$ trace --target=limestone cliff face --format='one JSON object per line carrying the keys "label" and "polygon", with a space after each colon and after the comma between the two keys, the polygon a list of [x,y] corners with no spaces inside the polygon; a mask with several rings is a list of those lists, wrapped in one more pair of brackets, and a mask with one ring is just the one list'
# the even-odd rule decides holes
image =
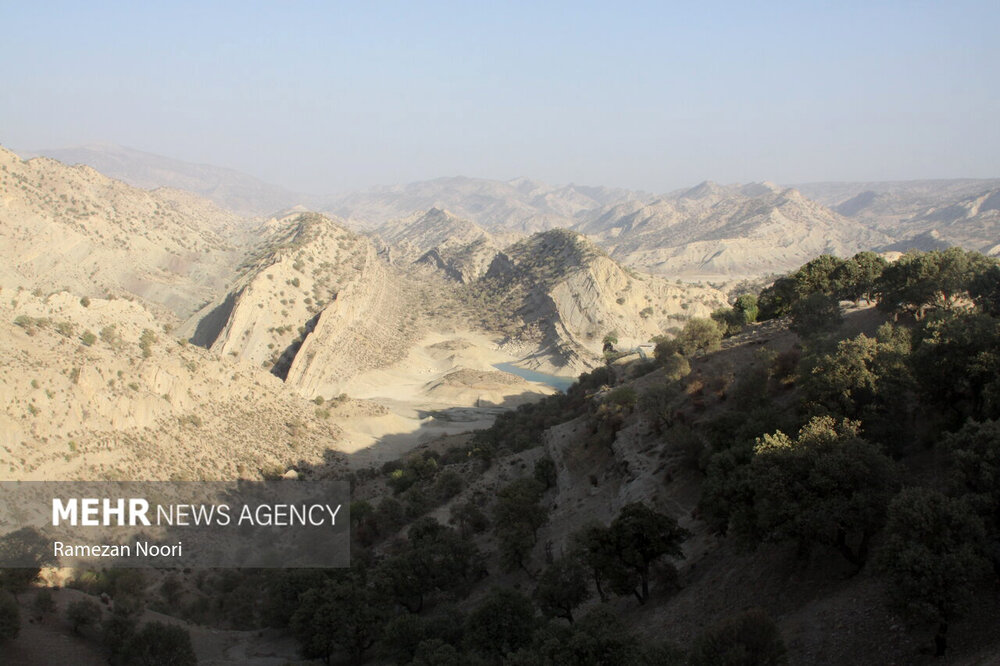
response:
{"label": "limestone cliff face", "polygon": [[220,298],[185,324],[184,332],[196,343],[221,355],[246,361],[286,380],[287,385],[304,396],[330,398],[342,392],[346,383],[359,373],[401,358],[414,331],[410,324],[414,303],[407,300],[410,288],[393,268],[379,256],[374,245],[366,238],[350,232],[332,220],[316,214],[294,214],[282,220],[271,220],[258,232],[265,240],[258,246],[231,292]]}
{"label": "limestone cliff face", "polygon": [[622,348],[644,342],[693,316],[707,316],[713,310],[726,304],[723,293],[711,288],[675,284],[661,278],[624,269],[581,235],[566,230],[554,230],[536,235],[511,247],[496,257],[483,281],[483,289],[492,292],[501,307],[511,307],[524,323],[528,335],[533,333],[569,364],[587,368],[599,359],[604,337],[614,333]]}
{"label": "limestone cliff face", "polygon": [[313,330],[306,338],[291,364],[286,381],[303,395],[331,397],[341,393],[349,380],[363,371],[384,365],[400,356],[400,338],[406,336],[400,326],[405,305],[399,301],[399,288],[390,277],[389,268],[376,257],[373,248],[369,248],[364,264],[357,278],[344,288],[335,299],[321,312]]}
{"label": "limestone cliff face", "polygon": [[189,334],[194,342],[226,356],[231,356],[265,368],[282,377],[286,374],[297,351],[325,308],[347,294],[356,292],[358,283],[372,278],[372,271],[381,265],[368,241],[324,217],[313,214],[294,214],[282,220],[271,220],[258,231],[263,240],[246,263],[232,290],[204,309],[185,325],[183,332]]}
{"label": "limestone cliff face", "polygon": [[726,305],[723,294],[713,289],[672,284],[660,278],[636,273],[629,274],[608,257],[596,257],[580,270],[574,272],[551,288],[549,295],[559,320],[571,338],[592,351],[607,333],[615,333],[623,346],[645,342],[685,318],[709,316],[713,310]]}
{"label": "limestone cliff face", "polygon": [[379,236],[389,245],[392,262],[396,264],[414,262],[428,264],[440,270],[451,279],[467,284],[483,275],[498,252],[503,242],[476,224],[459,218],[444,210],[433,208],[428,211],[384,225],[379,231]]}

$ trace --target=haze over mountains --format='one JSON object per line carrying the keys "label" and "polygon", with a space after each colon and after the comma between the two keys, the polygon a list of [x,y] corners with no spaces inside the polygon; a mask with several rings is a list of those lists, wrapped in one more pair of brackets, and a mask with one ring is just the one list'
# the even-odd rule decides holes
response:
{"label": "haze over mountains", "polygon": [[343,197],[324,206],[325,210],[363,227],[380,224],[410,215],[415,211],[433,208],[443,208],[460,217],[470,219],[491,230],[527,233],[558,227],[570,227],[595,210],[619,202],[650,197],[645,193],[619,189],[571,185],[554,186],[524,178],[502,182],[475,178],[453,177],[396,186],[375,188]]}
{"label": "haze over mountains", "polygon": [[[275,217],[244,219],[192,193],[168,188],[140,189],[112,179],[87,166],[68,166],[49,158],[24,159],[5,149],[0,152],[0,237],[3,241],[4,330],[13,343],[5,348],[3,464],[12,475],[35,478],[101,474],[116,465],[132,469],[149,452],[165,446],[184,458],[162,455],[147,473],[163,477],[198,460],[214,458],[220,470],[249,469],[246,451],[270,451],[259,464],[287,468],[299,463],[340,465],[339,457],[322,458],[319,441],[351,453],[398,434],[397,446],[490,422],[493,409],[533,399],[553,389],[494,369],[495,364],[513,362],[569,376],[601,363],[602,337],[616,331],[629,345],[725,304],[724,294],[706,286],[678,285],[623,269],[590,241],[574,232],[549,231],[512,245],[523,233],[490,231],[437,208],[384,226],[371,238],[348,228],[344,221],[316,213],[293,212]],[[244,431],[242,448],[225,452],[226,432],[257,419],[243,413],[250,406],[269,422]],[[214,433],[197,438],[205,450],[197,455],[174,443],[204,423]],[[477,408],[458,420],[427,421],[427,410]],[[314,448],[284,443],[275,428],[286,421],[289,436],[317,443]],[[400,450],[382,447],[365,455],[385,457]],[[101,447],[112,433],[117,443],[111,456]],[[70,441],[75,455],[62,459]],[[14,454],[27,446],[33,455]]]}
{"label": "haze over mountains", "polygon": [[843,215],[905,240],[896,243],[895,249],[905,250],[909,247],[925,250],[948,245],[958,245],[992,254],[998,251],[997,223],[1000,218],[1000,179],[956,179],[893,182],[847,183],[815,183],[796,186],[806,195]]}
{"label": "haze over mountains", "polygon": [[242,252],[225,238],[239,227],[240,218],[194,195],[178,190],[147,191],[125,185],[85,166],[68,167],[52,159],[38,158],[25,162],[15,154],[0,147],[0,178],[2,182],[0,249],[4,267],[0,274],[0,284],[6,287],[29,286],[49,291],[65,287],[83,296],[135,294],[185,317],[222,285],[232,263]]}
{"label": "haze over mountains", "polygon": [[[710,182],[666,195],[574,186],[555,187],[523,179],[505,182],[455,177],[355,193],[328,205],[342,216],[304,210],[289,193],[263,189],[235,174],[115,149],[76,155],[124,155],[118,165],[156,190],[140,189],[112,179],[88,166],[68,166],[50,158],[23,159],[8,150],[0,150],[0,208],[4,266],[0,278],[3,289],[33,291],[40,300],[26,316],[43,319],[48,295],[68,293],[94,300],[125,298],[136,302],[149,322],[131,328],[165,329],[211,351],[212,363],[235,363],[278,378],[279,393],[326,400],[342,394],[383,402],[359,410],[383,422],[361,428],[368,433],[415,427],[413,404],[499,404],[548,389],[516,383],[493,368],[500,361],[570,376],[600,364],[604,337],[612,333],[628,348],[726,305],[726,294],[703,283],[731,283],[785,272],[824,252],[846,256],[861,250],[898,250],[955,243],[996,254],[1000,221],[1000,181],[941,181],[895,184],[813,184],[802,187],[822,201],[770,182],[725,186]],[[51,321],[67,311],[67,331],[91,327],[86,315],[52,301]],[[271,203],[285,207],[283,213],[242,217],[233,211],[262,210]],[[233,210],[165,183],[185,183]],[[386,400],[411,406],[386,414]]]}
{"label": "haze over mountains", "polygon": [[[525,552],[530,568],[541,567],[546,555],[570,552],[574,534],[595,520],[608,523],[634,501],[668,511],[690,533],[673,574],[652,580],[656,601],[631,612],[622,600],[601,604],[651,636],[670,625],[673,639],[687,645],[713,618],[773,596],[782,606],[774,614],[796,663],[848,663],[895,635],[894,654],[911,654],[869,575],[838,576],[833,589],[778,568],[793,551],[774,543],[751,554],[738,551],[699,511],[706,476],[699,432],[711,425],[722,439],[753,425],[751,416],[735,422],[726,414],[773,398],[772,418],[792,416],[800,387],[792,370],[778,378],[775,368],[801,357],[803,339],[780,320],[748,325],[714,352],[644,360],[650,341],[678,336],[692,317],[712,328],[710,316],[728,305],[744,278],[762,282],[826,252],[839,254],[956,243],[996,253],[1000,215],[998,181],[810,185],[801,190],[766,182],[737,185],[709,183],[659,196],[619,190],[454,178],[353,194],[319,213],[289,197],[271,214],[238,215],[234,210],[267,210],[229,186],[213,190],[218,203],[172,186],[146,190],[111,178],[88,166],[69,166],[50,158],[24,159],[0,148],[0,445],[0,467],[9,479],[257,479],[354,475],[353,501],[399,508],[399,519],[383,535],[395,542],[409,521],[445,521],[469,504],[489,508],[510,484],[538,478],[541,461],[549,461],[548,517]],[[279,633],[233,630],[225,638],[238,647],[210,663],[244,663],[254,644],[265,662],[296,659],[296,648]],[[493,579],[476,580],[479,595],[495,582],[535,585],[535,571],[497,565],[499,532],[462,537],[484,548]],[[201,656],[220,652],[218,626],[183,615],[183,604],[167,604],[175,624],[188,622]],[[850,309],[846,328],[873,334],[883,315],[871,307]],[[594,371],[571,392],[538,402],[556,391],[551,380],[575,377]],[[493,422],[511,430],[484,455]],[[842,571],[822,561],[793,566],[794,571]],[[418,463],[437,476],[405,478]],[[440,478],[459,480],[446,498]],[[187,595],[200,587],[180,574]],[[414,486],[399,492],[396,474]]]}
{"label": "haze over mountains", "polygon": [[[551,4],[274,2],[270,3],[4,3],[0,113],[0,666],[307,666],[1000,666],[1000,104],[1000,1],[936,2]],[[206,536],[231,557],[232,566],[202,568]]]}
{"label": "haze over mountains", "polygon": [[[810,183],[790,188],[766,182],[742,185],[708,183],[658,196],[642,191],[572,185],[554,186],[524,178],[505,181],[455,177],[377,188],[334,197],[293,193],[231,170],[192,164],[114,146],[92,146],[39,151],[67,162],[84,162],[109,175],[140,187],[175,187],[195,192],[240,215],[268,216],[297,205],[343,219],[345,225],[358,231],[376,232],[393,243],[422,232],[404,230],[434,208],[499,237],[499,245],[537,231],[566,227],[585,233],[608,250],[615,259],[656,273],[689,279],[724,279],[782,272],[821,252],[852,253],[860,249],[898,250],[927,249],[955,244],[989,253],[997,251],[1000,179],[843,183]],[[432,255],[424,259],[446,265],[449,261]]]}
{"label": "haze over mountains", "polygon": [[143,189],[169,187],[193,192],[241,216],[262,216],[303,202],[306,197],[232,169],[187,162],[112,144],[93,144],[81,146],[23,152],[24,157],[45,156],[58,160],[68,165],[83,164],[90,166],[109,177]]}
{"label": "haze over mountains", "polygon": [[796,190],[765,183],[736,186],[723,186],[707,182],[674,196],[661,198],[643,205],[626,204],[616,206],[580,229],[595,237],[620,261],[660,274],[715,279],[722,277],[746,277],[789,270],[811,257],[823,253],[849,255],[887,241],[888,237],[805,198]]}

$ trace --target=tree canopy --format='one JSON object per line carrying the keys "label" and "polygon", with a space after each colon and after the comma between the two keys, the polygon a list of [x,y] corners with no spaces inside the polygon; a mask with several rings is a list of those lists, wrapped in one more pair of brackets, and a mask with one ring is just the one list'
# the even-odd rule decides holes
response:
{"label": "tree canopy", "polygon": [[890,579],[889,592],[897,606],[917,619],[937,621],[940,626],[937,639],[937,652],[944,654],[947,623],[965,611],[975,591],[990,570],[989,562],[984,553],[985,528],[981,519],[965,501],[948,497],[931,489],[916,487],[903,490],[889,505],[884,541],[879,556],[880,565]]}
{"label": "tree canopy", "polygon": [[[794,440],[780,431],[760,438],[755,447],[749,482],[752,488],[759,538],[773,540],[793,539],[804,548],[815,542],[833,546],[850,562],[860,567],[866,558],[871,537],[882,524],[886,508],[895,490],[895,472],[893,463],[877,446],[858,436],[859,423],[846,420],[837,421],[831,417],[815,417],[801,429]],[[859,540],[853,548],[849,542],[853,537]]]}
{"label": "tree canopy", "polygon": [[588,529],[579,538],[585,552],[584,559],[594,571],[596,582],[600,588],[602,581],[608,581],[613,592],[622,595],[633,595],[643,604],[649,599],[650,591],[649,584],[652,564],[663,557],[683,558],[681,545],[690,533],[669,516],[655,511],[642,503],[631,503],[624,506],[619,514],[607,528],[596,526]]}

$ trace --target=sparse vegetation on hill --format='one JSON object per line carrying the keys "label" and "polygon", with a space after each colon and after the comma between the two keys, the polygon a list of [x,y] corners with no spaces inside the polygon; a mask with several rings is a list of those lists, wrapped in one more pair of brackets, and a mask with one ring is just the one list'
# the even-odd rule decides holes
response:
{"label": "sparse vegetation on hill", "polygon": [[[708,183],[662,203],[635,202],[589,228],[613,249],[612,256],[576,231],[548,230],[511,244],[437,209],[401,226],[387,225],[378,244],[323,216],[303,212],[226,234],[255,241],[245,254],[184,216],[185,202],[133,191],[46,161],[14,164],[4,152],[3,185],[16,213],[9,239],[35,240],[31,219],[101,250],[68,271],[67,288],[52,284],[58,265],[37,251],[29,263],[10,261],[16,284],[0,298],[0,435],[0,466],[10,478],[306,478],[340,474],[351,480],[352,567],[343,570],[75,571],[65,593],[29,594],[41,569],[0,571],[0,642],[53,627],[117,663],[190,663],[211,631],[266,645],[273,653],[335,663],[462,664],[681,664],[922,662],[921,648],[970,663],[999,646],[992,630],[1000,565],[1000,354],[1000,266],[995,259],[957,248],[907,253],[894,262],[871,252],[818,256],[761,290],[739,284],[727,302],[721,290],[644,275],[611,259],[626,256],[664,265],[744,263],[746,247],[721,248],[733,234],[779,222],[838,221],[793,191],[762,185],[734,193]],[[495,370],[497,347],[544,370],[588,369],[570,389],[538,400],[538,386]],[[697,231],[701,237],[675,257],[639,248],[643,237],[677,239]],[[434,397],[402,426],[398,396],[407,390]],[[701,231],[664,224],[682,208],[706,224]],[[156,246],[135,283],[117,269]],[[182,313],[201,302],[199,314],[183,323],[163,307]],[[356,398],[348,384],[382,397],[382,404]],[[111,188],[114,206],[94,193],[99,185]],[[87,598],[102,593],[114,600],[107,607]],[[857,237],[833,246],[858,250]],[[825,225],[804,246],[816,248]]]}
{"label": "sparse vegetation on hill", "polygon": [[[230,583],[206,583],[206,590],[226,590],[223,613],[201,611],[189,597],[184,615],[245,627],[276,625],[299,637],[305,655],[328,661],[422,663],[546,663],[549,658],[599,664],[609,655],[640,663],[722,663],[748,651],[761,663],[783,663],[799,650],[783,641],[773,608],[731,617],[705,632],[662,644],[622,629],[609,634],[594,625],[615,626],[626,613],[639,629],[666,613],[688,586],[705,585],[687,561],[708,537],[740,548],[783,549],[803,563],[819,557],[853,581],[876,580],[887,589],[885,611],[935,625],[927,637],[939,652],[963,649],[947,638],[994,581],[998,540],[992,467],[996,467],[998,371],[993,353],[1000,328],[987,298],[995,263],[969,256],[971,268],[945,298],[932,282],[920,307],[895,306],[895,323],[875,308],[849,311],[843,321],[795,335],[782,324],[742,322],[725,340],[718,319],[696,319],[658,345],[656,362],[638,372],[607,366],[585,375],[568,391],[502,414],[492,426],[447,451],[423,451],[354,478],[359,498],[352,505],[353,563],[349,571],[234,573]],[[620,502],[609,515],[569,528],[559,505],[580,488],[566,477],[583,473],[596,493],[608,482],[624,489],[659,478],[641,501]],[[829,257],[792,274],[788,312],[814,296],[847,301],[841,261]],[[672,479],[694,478],[698,492],[690,514],[664,510]],[[723,362],[764,330],[788,338],[783,348],[758,352],[731,366]],[[926,475],[921,462],[929,453],[944,461],[945,475]],[[638,441],[646,443],[662,471],[643,471]],[[144,633],[133,627],[115,649],[127,655]],[[115,327],[93,344],[110,348],[129,335]],[[164,588],[165,608],[176,608],[185,593]],[[552,433],[573,432],[573,459]],[[850,328],[861,314],[871,319],[862,332]],[[36,336],[60,334],[32,322]],[[753,311],[753,300],[738,303],[740,312]],[[774,577],[789,576],[774,559]],[[597,459],[612,467],[598,475]]]}
{"label": "sparse vegetation on hill", "polygon": [[85,166],[69,167],[44,157],[25,161],[0,146],[0,197],[5,203],[0,235],[4,268],[0,276],[0,285],[43,289],[46,293],[69,287],[80,299],[112,294],[121,297],[137,295],[177,316],[187,316],[206,298],[222,287],[233,265],[242,253],[224,237],[224,229],[236,227],[240,219],[194,196],[174,198],[163,192],[144,191],[112,180]]}
{"label": "sparse vegetation on hill", "polygon": [[[321,649],[332,660],[339,653],[361,661],[458,659],[466,663],[546,663],[549,654],[577,654],[580,663],[589,663],[581,632],[599,617],[612,625],[624,610],[612,600],[617,594],[640,600],[637,621],[641,627],[646,613],[669,613],[676,586],[699,585],[684,559],[687,541],[714,528],[729,535],[720,539],[745,544],[773,543],[800,558],[842,556],[849,580],[880,580],[886,587],[891,609],[938,623],[934,636],[937,651],[948,651],[948,631],[996,580],[991,566],[998,545],[990,467],[997,447],[994,404],[988,400],[996,373],[977,375],[973,369],[993,358],[973,343],[952,344],[961,320],[972,339],[990,340],[1000,323],[973,305],[954,306],[961,293],[909,322],[883,323],[874,335],[843,333],[845,325],[802,339],[806,347],[798,358],[762,354],[717,387],[705,373],[719,355],[735,352],[738,346],[712,353],[719,340],[688,349],[691,370],[667,373],[662,366],[641,377],[642,389],[628,385],[600,394],[600,385],[617,381],[610,369],[585,376],[570,392],[511,412],[462,448],[439,458],[416,457],[393,470],[386,481],[404,493],[434,487],[453,464],[470,492],[488,475],[508,469],[507,461],[547,446],[554,429],[598,427],[612,413],[620,420],[611,433],[612,455],[621,455],[619,434],[638,418],[661,414],[656,446],[701,448],[692,461],[705,472],[700,503],[707,523],[684,517],[684,525],[646,502],[621,504],[610,520],[576,530],[562,554],[539,552],[551,521],[564,519],[553,510],[554,499],[571,490],[558,480],[575,463],[559,458],[551,472],[529,465],[490,496],[452,495],[458,533],[469,535],[476,545],[473,569],[449,530],[430,517],[411,518],[406,540],[395,540],[395,526],[358,545],[363,572],[318,589],[330,602],[363,596],[371,618],[364,633],[335,634]],[[788,649],[772,617],[762,610],[727,619],[690,642],[689,663],[742,663],[738,654],[754,654],[755,663],[787,663]],[[682,649],[594,631],[586,638],[631,663],[683,663]],[[950,377],[964,398],[940,400],[920,387],[921,366],[938,367],[946,358]],[[936,440],[952,471],[946,481],[922,474],[919,460]],[[517,580],[535,590],[530,597],[508,587],[488,592],[487,571]],[[427,559],[474,574],[453,573],[446,582],[416,572]],[[393,515],[385,499],[367,515]],[[656,380],[673,387],[653,402]],[[581,443],[580,451],[610,450],[604,444]],[[817,279],[814,294],[835,288]],[[405,517],[383,526],[407,524]]]}

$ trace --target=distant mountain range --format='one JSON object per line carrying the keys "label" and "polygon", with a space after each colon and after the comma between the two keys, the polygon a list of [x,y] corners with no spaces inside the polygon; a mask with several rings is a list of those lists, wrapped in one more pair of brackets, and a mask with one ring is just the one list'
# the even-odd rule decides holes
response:
{"label": "distant mountain range", "polygon": [[459,217],[471,220],[492,231],[530,233],[558,227],[571,227],[592,212],[609,205],[625,201],[642,200],[653,196],[647,193],[621,189],[572,185],[555,186],[528,179],[501,181],[460,177],[451,177],[396,186],[374,188],[345,196],[326,205],[323,210],[344,219],[350,224],[364,228],[369,228],[433,208],[444,209]]}
{"label": "distant mountain range", "polygon": [[[467,236],[481,234],[490,250],[536,232],[557,228],[573,229],[590,237],[619,261],[656,273],[693,279],[745,277],[789,270],[821,252],[849,254],[861,249],[924,249],[955,244],[993,254],[1000,252],[1000,179],[967,179],[888,182],[828,182],[785,187],[766,182],[725,186],[708,181],[689,189],[658,195],[625,189],[571,185],[557,186],[523,178],[508,181],[455,177],[374,188],[337,197],[298,194],[230,169],[192,164],[114,145],[39,151],[68,164],[85,163],[107,175],[142,188],[169,187],[193,192],[241,216],[280,216],[277,211],[314,210],[342,220],[350,229],[379,234],[399,255],[421,250],[417,258],[466,273],[481,273],[489,250],[477,259],[463,250],[461,260],[473,262],[456,269],[456,247],[468,247]],[[458,234],[449,244],[441,245],[448,234]]]}
{"label": "distant mountain range", "polygon": [[25,157],[42,156],[53,158],[68,165],[85,164],[110,177],[144,189],[166,187],[186,190],[206,198],[223,208],[242,216],[265,216],[310,200],[308,196],[291,192],[279,186],[267,183],[239,171],[215,166],[191,163],[115,145],[96,144],[66,148],[45,149],[23,153]]}
{"label": "distant mountain range", "polygon": [[[705,317],[726,304],[726,293],[713,284],[786,271],[824,251],[846,255],[861,249],[932,249],[956,243],[997,252],[1000,194],[993,180],[862,187],[828,185],[821,204],[796,189],[765,182],[728,186],[710,182],[662,196],[619,190],[452,178],[354,194],[339,200],[340,219],[274,198],[287,212],[249,220],[177,185],[186,183],[174,172],[145,169],[152,190],[126,184],[85,165],[69,166],[45,156],[27,160],[0,148],[0,332],[5,338],[3,361],[18,378],[0,389],[8,408],[0,414],[6,445],[36,442],[38,454],[5,462],[20,475],[61,460],[71,437],[98,465],[120,462],[96,457],[109,432],[126,432],[122,469],[138,469],[153,441],[164,464],[199,475],[206,469],[244,470],[261,457],[285,470],[299,459],[317,460],[330,441],[344,451],[357,451],[383,433],[426,429],[423,412],[441,406],[511,406],[547,390],[497,371],[496,364],[512,362],[547,373],[574,375],[603,363],[603,339],[613,333],[625,350],[677,329],[692,317]],[[203,461],[178,442],[203,426],[213,455]],[[214,189],[239,211],[266,204],[238,199],[237,177]],[[230,434],[266,418],[229,450]],[[220,174],[205,167],[201,186]],[[443,420],[434,431],[465,426]],[[89,474],[82,457],[72,469]]]}
{"label": "distant mountain range", "polygon": [[891,249],[910,247],[925,250],[947,245],[958,245],[992,254],[1000,252],[1000,179],[962,179],[864,183],[821,183],[801,186],[801,191],[844,215],[903,240],[895,243]]}
{"label": "distant mountain range", "polygon": [[848,255],[889,242],[892,238],[859,222],[846,218],[803,196],[798,191],[769,183],[724,186],[710,181],[685,191],[646,202],[629,202],[612,206],[593,219],[576,227],[596,240],[618,261],[650,272],[693,279],[743,278],[789,270],[822,253]]}

